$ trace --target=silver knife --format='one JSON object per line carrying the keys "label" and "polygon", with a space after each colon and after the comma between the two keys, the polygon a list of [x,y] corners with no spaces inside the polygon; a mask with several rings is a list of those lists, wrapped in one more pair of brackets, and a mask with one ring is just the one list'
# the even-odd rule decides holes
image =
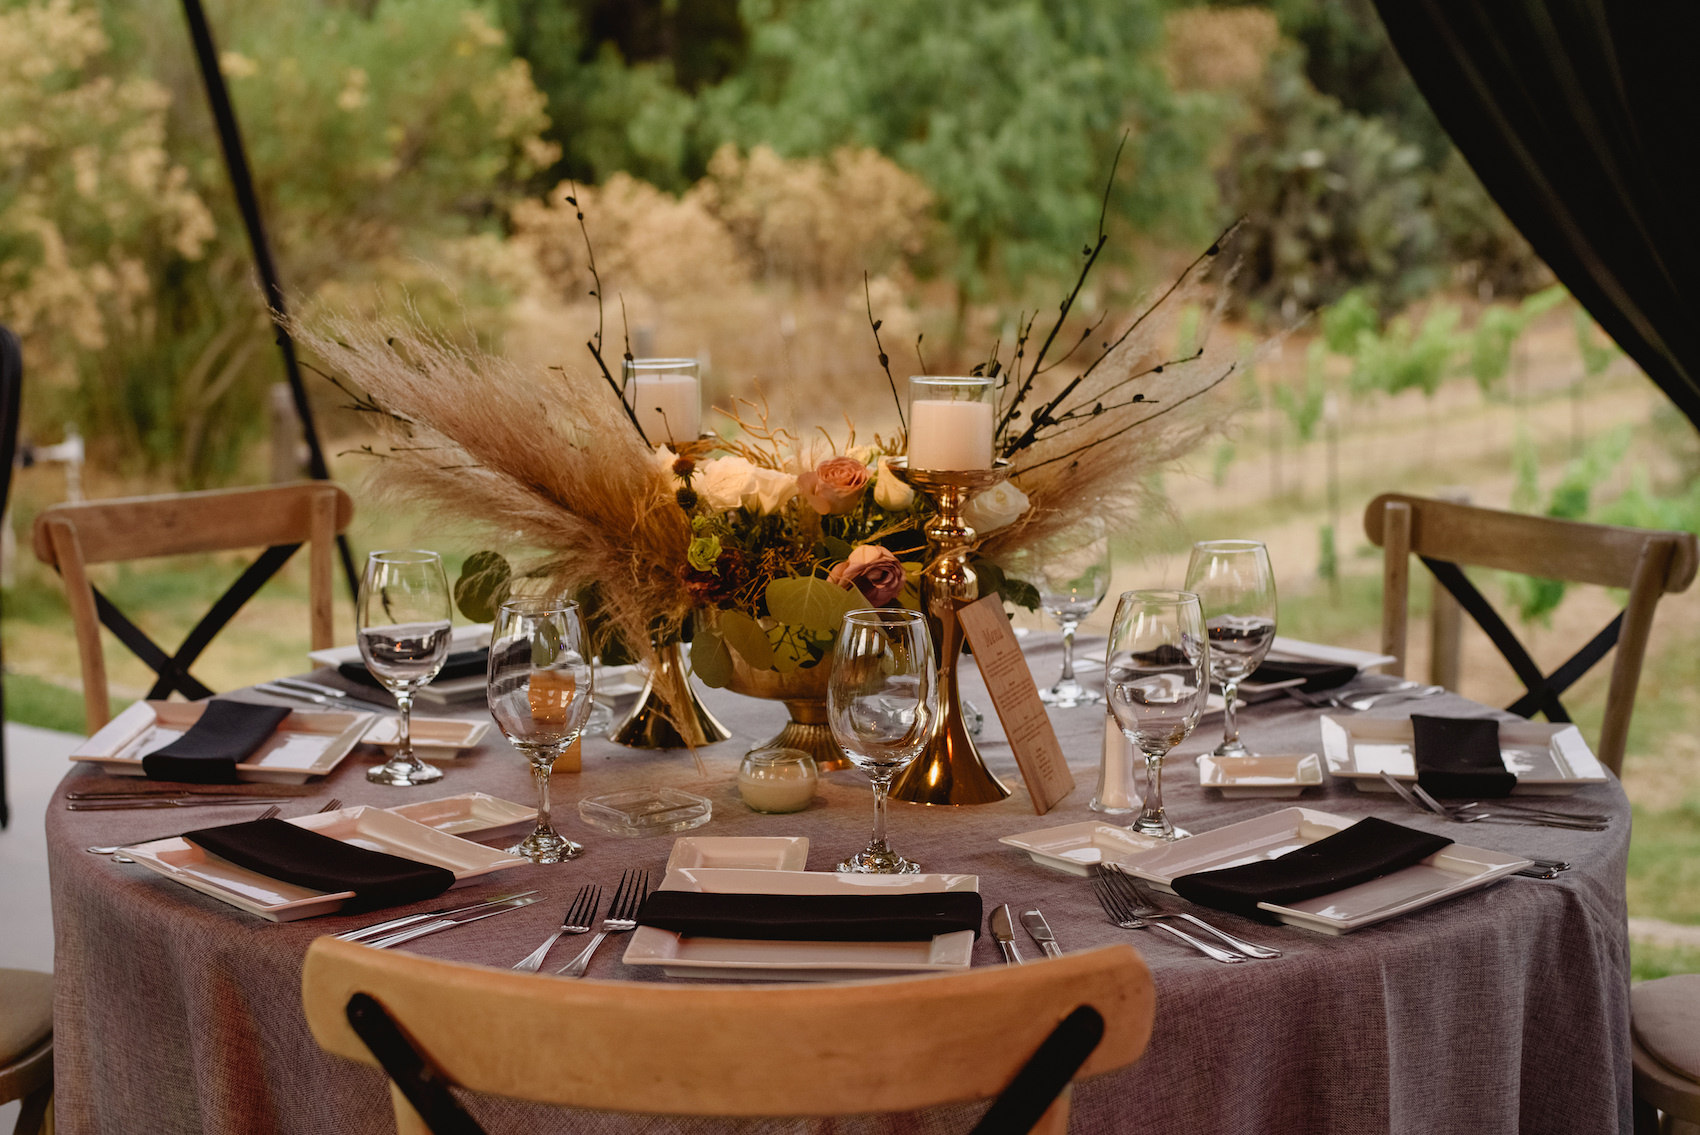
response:
{"label": "silver knife", "polygon": [[331,699],[319,694],[294,689],[271,682],[257,683],[253,689],[259,692],[275,696],[302,700],[321,705],[332,705]]}
{"label": "silver knife", "polygon": [[349,696],[345,691],[303,679],[291,678],[286,677],[273,680],[272,684],[300,690],[304,692],[317,694],[335,700],[345,700]]}
{"label": "silver knife", "polygon": [[69,801],[66,805],[67,810],[78,811],[135,810],[173,808],[214,807],[282,804],[291,802],[295,797],[267,797],[251,796],[229,797],[210,797],[198,796],[167,798],[129,798],[107,802],[84,800]]}
{"label": "silver knife", "polygon": [[992,913],[990,921],[991,932],[1001,948],[1006,964],[1021,964],[1023,961],[1015,947],[1012,921],[1008,904],[1000,904]]}
{"label": "silver knife", "polygon": [[1058,944],[1043,915],[1038,909],[1025,911],[1021,916],[1021,922],[1029,934],[1040,946],[1046,955],[1052,957],[1061,957],[1063,952]]}
{"label": "silver knife", "polygon": [[438,918],[365,944],[377,949],[383,949],[459,925],[468,923],[530,905],[541,900],[541,893],[511,900],[492,909],[458,918]]}
{"label": "silver knife", "polygon": [[537,894],[536,890],[501,895],[481,902],[458,908],[444,908],[401,917],[347,931],[336,936],[339,940],[358,941],[426,921],[469,912],[503,904],[521,898]]}

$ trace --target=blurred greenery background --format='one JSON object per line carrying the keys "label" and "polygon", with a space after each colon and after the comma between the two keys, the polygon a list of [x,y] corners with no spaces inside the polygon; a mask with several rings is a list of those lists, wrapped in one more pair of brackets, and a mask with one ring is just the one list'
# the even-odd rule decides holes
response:
{"label": "blurred greenery background", "polygon": [[[1574,304],[1486,195],[1409,80],[1367,0],[1277,0],[1260,6],[1117,0],[318,0],[261,4],[208,4],[285,286],[300,317],[411,308],[437,327],[527,362],[582,367],[598,315],[570,193],[583,203],[609,300],[609,332],[642,353],[698,356],[713,398],[763,393],[800,426],[878,425],[884,402],[864,304],[878,311],[895,365],[958,373],[1068,288],[1103,207],[1112,239],[1066,333],[1136,304],[1239,216],[1245,223],[1224,333],[1266,348],[1248,368],[1218,439],[1163,479],[1169,507],[1127,540],[1117,582],[1173,579],[1191,538],[1249,534],[1268,539],[1282,574],[1284,630],[1306,637],[1373,646],[1379,607],[1376,560],[1352,519],[1376,491],[1466,489],[1477,502],[1561,516],[1700,530],[1696,434]],[[281,373],[178,4],[170,0],[0,0],[0,317],[26,345],[25,441],[47,446],[75,431],[88,445],[82,488],[95,497],[262,481],[300,460],[269,409]],[[1630,894],[1634,913],[1700,925],[1700,598],[1677,596],[1663,606],[1624,779],[1638,810]],[[6,705],[12,718],[80,732],[76,660],[57,581],[32,561],[25,537],[5,568]],[[298,564],[247,609],[197,670],[215,689],[298,668],[305,635]],[[238,561],[203,557],[106,569],[102,586],[172,642]],[[329,384],[308,378],[335,475],[357,491],[356,548],[413,538],[464,551],[427,516],[363,507],[358,494],[364,426]],[[1551,665],[1611,614],[1613,596],[1512,577],[1484,581],[1519,614],[1537,656]],[[62,469],[44,464],[19,474],[9,528],[26,535],[35,512],[69,492]],[[1515,689],[1508,672],[1475,636],[1467,642],[1465,693],[1504,704]],[[1638,975],[1700,965],[1695,951],[1637,947]],[[139,697],[144,674],[114,650],[115,697]],[[1597,674],[1576,695],[1585,722],[1597,722],[1604,682]],[[1106,204],[1104,181],[1124,138],[1118,175]]]}

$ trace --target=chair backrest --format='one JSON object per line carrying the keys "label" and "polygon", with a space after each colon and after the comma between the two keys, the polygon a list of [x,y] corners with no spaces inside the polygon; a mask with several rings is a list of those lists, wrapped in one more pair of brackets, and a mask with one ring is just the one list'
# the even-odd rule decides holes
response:
{"label": "chair backrest", "polygon": [[[310,637],[313,650],[333,645],[331,565],[335,536],[346,528],[352,516],[352,501],[344,490],[331,482],[315,481],[273,487],[211,491],[60,504],[45,509],[36,519],[32,540],[36,557],[61,573],[74,622],[82,668],[87,726],[91,734],[109,719],[108,686],[99,628],[103,623],[160,675],[149,697],[165,697],[174,689],[195,698],[212,692],[188,675],[188,669],[230,617],[304,543],[310,543]],[[172,555],[253,548],[267,549],[197,625],[174,655],[166,655],[91,586],[86,565]]]}
{"label": "chair backrest", "polygon": [[[308,950],[302,994],[309,1027],[322,1049],[372,1066],[376,1061],[344,1016],[351,996],[362,992],[377,1000],[445,1078],[472,1091],[566,1107],[685,1116],[825,1116],[904,1111],[997,1095],[1058,1024],[1079,1006],[1092,1005],[1105,1019],[1105,1035],[1078,1074],[1094,1075],[1133,1063],[1144,1051],[1151,1033],[1155,995],[1149,972],[1134,948],[1116,945],[1022,966],[996,966],[960,974],[863,983],[738,987],[559,980],[378,950],[322,936]],[[398,1130],[406,1135],[428,1131],[392,1084]],[[1059,1133],[1066,1127],[1066,1099],[1045,1116]]]}
{"label": "chair backrest", "polygon": [[[9,328],[0,324],[0,515],[9,524],[9,492],[16,455],[19,427],[23,365],[19,340]],[[9,825],[9,805],[6,784],[4,739],[0,734],[0,829]],[[4,689],[0,684],[0,721],[4,720]]]}
{"label": "chair backrest", "polygon": [[[1363,523],[1370,542],[1384,549],[1382,650],[1398,659],[1392,670],[1403,675],[1407,650],[1407,613],[1410,554],[1418,554],[1492,639],[1531,691],[1510,708],[1527,716],[1539,710],[1554,720],[1567,720],[1556,696],[1616,642],[1616,651],[1597,756],[1615,773],[1620,771],[1638,682],[1655,608],[1662,594],[1683,592],[1695,578],[1700,552],[1694,534],[1618,527],[1521,514],[1400,494],[1382,494],[1367,506]],[[1466,581],[1456,565],[1470,565],[1571,582],[1625,589],[1630,593],[1622,615],[1576,656],[1550,675],[1541,675],[1508,629]]]}

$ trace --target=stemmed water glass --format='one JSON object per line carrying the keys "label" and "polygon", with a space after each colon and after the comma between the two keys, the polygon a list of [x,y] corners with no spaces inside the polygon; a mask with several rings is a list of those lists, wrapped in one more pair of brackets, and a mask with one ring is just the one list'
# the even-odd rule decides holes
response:
{"label": "stemmed water glass", "polygon": [[367,771],[369,781],[392,786],[410,786],[436,781],[444,775],[441,769],[424,763],[414,754],[409,730],[414,695],[437,675],[449,655],[451,636],[450,590],[439,555],[421,549],[371,552],[363,576],[357,606],[357,642],[366,667],[395,698],[399,709],[399,745],[390,760]]}
{"label": "stemmed water glass", "polygon": [[919,873],[920,867],[888,848],[885,837],[887,795],[892,778],[915,760],[929,739],[938,711],[937,671],[925,616],[901,609],[870,609],[848,612],[836,640],[828,690],[828,715],[832,735],[854,764],[869,775],[874,791],[874,826],[868,847],[837,865],[840,872],[892,874]]}
{"label": "stemmed water glass", "polygon": [[1219,540],[1194,543],[1186,577],[1186,589],[1199,596],[1210,646],[1210,677],[1222,687],[1225,704],[1223,741],[1213,752],[1215,756],[1238,757],[1252,755],[1239,738],[1236,717],[1236,702],[1240,683],[1257,669],[1267,655],[1275,638],[1277,605],[1273,575],[1265,544],[1250,540]]}
{"label": "stemmed water glass", "polygon": [[1123,593],[1117,606],[1108,645],[1104,686],[1112,715],[1146,762],[1147,784],[1141,813],[1131,830],[1168,841],[1190,834],[1174,826],[1165,814],[1160,790],[1163,757],[1194,730],[1208,698],[1208,648],[1198,596],[1186,591],[1140,590]]}
{"label": "stemmed water glass", "polygon": [[519,598],[503,603],[492,627],[487,682],[488,707],[503,733],[528,759],[538,792],[538,809],[534,831],[508,852],[538,863],[560,862],[581,855],[583,847],[555,832],[550,819],[550,780],[555,761],[580,735],[591,713],[593,673],[577,603],[560,598]]}
{"label": "stemmed water glass", "polygon": [[1073,660],[1074,641],[1079,624],[1096,610],[1105,596],[1111,579],[1110,543],[1101,523],[1089,520],[1082,533],[1085,538],[1072,547],[1035,557],[1029,580],[1039,591],[1041,609],[1061,626],[1064,667],[1056,685],[1038,692],[1045,704],[1063,708],[1104,703],[1100,691],[1083,685],[1075,678]]}

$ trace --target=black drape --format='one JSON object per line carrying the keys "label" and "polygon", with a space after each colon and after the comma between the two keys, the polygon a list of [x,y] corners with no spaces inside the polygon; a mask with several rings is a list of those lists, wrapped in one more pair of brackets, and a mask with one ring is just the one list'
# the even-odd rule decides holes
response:
{"label": "black drape", "polygon": [[1433,110],[1496,202],[1582,305],[1694,423],[1700,425],[1700,185],[1691,172],[1700,131],[1700,2],[1681,0],[1375,0],[1389,36]]}

